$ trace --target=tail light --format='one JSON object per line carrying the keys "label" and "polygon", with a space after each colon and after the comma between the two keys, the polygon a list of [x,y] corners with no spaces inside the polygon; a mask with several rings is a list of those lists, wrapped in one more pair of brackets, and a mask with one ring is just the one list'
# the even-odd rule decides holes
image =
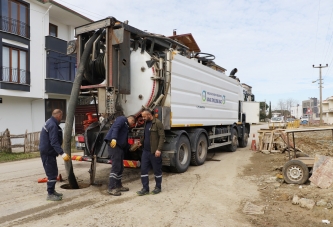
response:
{"label": "tail light", "polygon": [[84,136],[83,135],[79,135],[78,137],[77,135],[78,141],[78,142],[83,143],[85,142]]}
{"label": "tail light", "polygon": [[134,145],[134,138],[128,138],[128,144],[132,145],[133,143]]}

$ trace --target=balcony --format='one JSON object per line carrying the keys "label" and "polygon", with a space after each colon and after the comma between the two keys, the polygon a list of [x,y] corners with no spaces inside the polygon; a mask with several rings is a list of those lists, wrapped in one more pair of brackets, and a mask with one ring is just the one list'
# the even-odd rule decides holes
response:
{"label": "balcony", "polygon": [[2,69],[0,75],[0,88],[3,89],[17,90],[24,91],[30,91],[30,72],[25,70],[14,68],[6,67],[2,67]]}
{"label": "balcony", "polygon": [[47,63],[46,68],[45,91],[48,93],[52,93],[70,95],[72,87],[75,76],[76,70],[76,57],[71,56],[61,53],[50,50],[47,50]]}
{"label": "balcony", "polygon": [[9,18],[5,16],[0,16],[0,30],[20,36],[30,39],[30,26],[27,24],[22,22],[15,19]]}

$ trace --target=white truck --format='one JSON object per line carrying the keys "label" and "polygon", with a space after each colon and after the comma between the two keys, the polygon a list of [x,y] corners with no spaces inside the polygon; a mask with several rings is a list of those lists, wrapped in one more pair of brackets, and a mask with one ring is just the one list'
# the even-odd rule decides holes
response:
{"label": "white truck", "polygon": [[244,114],[245,112],[246,114],[246,119],[247,123],[252,124],[259,124],[260,120],[260,102],[250,101],[244,101],[242,104]]}
{"label": "white truck", "polygon": [[[162,152],[163,169],[175,172],[185,172],[190,165],[200,165],[205,162],[208,150],[221,146],[223,150],[234,151],[239,147],[247,147],[250,126],[246,121],[246,114],[242,112],[242,105],[244,98],[243,89],[238,80],[231,78],[224,73],[216,70],[218,66],[213,62],[214,55],[193,52],[191,48],[170,38],[145,32],[135,28],[112,17],[103,20],[75,28],[76,44],[68,47],[69,53],[76,52],[79,61],[88,41],[96,31],[100,34],[94,43],[90,58],[86,63],[86,68],[80,94],[80,100],[96,98],[96,114],[100,120],[93,123],[88,126],[81,141],[85,143],[84,156],[82,160],[91,161],[95,157],[97,162],[110,163],[107,150],[107,145],[103,139],[116,116],[123,115],[135,115],[138,123],[135,128],[130,129],[129,144],[143,136],[143,121],[140,114],[143,108],[149,108],[163,122],[166,138]],[[128,152],[124,159],[133,160],[140,160],[140,149],[136,152]]]}

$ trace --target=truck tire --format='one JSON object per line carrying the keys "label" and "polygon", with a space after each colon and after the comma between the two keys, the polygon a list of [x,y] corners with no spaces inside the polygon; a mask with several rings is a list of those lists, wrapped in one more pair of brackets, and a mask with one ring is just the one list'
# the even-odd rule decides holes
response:
{"label": "truck tire", "polygon": [[196,151],[191,153],[191,165],[197,166],[200,165],[204,164],[205,161],[207,156],[208,148],[208,143],[205,135],[202,133],[199,137],[197,141],[197,147]]}
{"label": "truck tire", "polygon": [[227,151],[232,152],[236,151],[238,146],[238,134],[236,129],[234,128],[232,128],[231,133],[231,139],[232,143],[226,146]]}
{"label": "truck tire", "polygon": [[308,180],[309,176],[309,170],[308,168],[302,161],[298,160],[289,160],[283,167],[283,171],[282,169],[284,179],[285,181],[286,182],[290,184],[303,184]]}
{"label": "truck tire", "polygon": [[177,143],[176,150],[177,151],[174,157],[175,159],[175,166],[170,167],[170,169],[172,172],[181,173],[186,172],[187,168],[188,169],[191,159],[191,149],[189,140],[186,135],[181,135]]}
{"label": "truck tire", "polygon": [[243,148],[247,146],[248,143],[249,133],[247,128],[245,128],[245,132],[243,138],[242,137],[239,141],[239,147]]}

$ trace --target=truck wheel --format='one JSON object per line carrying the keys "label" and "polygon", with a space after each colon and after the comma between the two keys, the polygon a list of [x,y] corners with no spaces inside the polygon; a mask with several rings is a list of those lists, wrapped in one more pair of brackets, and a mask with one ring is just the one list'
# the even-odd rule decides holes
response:
{"label": "truck wheel", "polygon": [[208,148],[208,143],[205,135],[203,134],[201,134],[198,139],[197,143],[197,147],[196,151],[191,153],[191,164],[196,166],[201,165],[205,162],[207,156]]}
{"label": "truck wheel", "polygon": [[181,135],[179,139],[177,144],[176,151],[177,151],[174,157],[175,159],[175,166],[171,167],[170,166],[170,170],[174,172],[181,173],[185,172],[188,168],[190,163],[191,157],[191,152],[189,139],[184,135]]}
{"label": "truck wheel", "polygon": [[237,132],[235,128],[234,127],[231,131],[231,139],[232,143],[226,146],[227,150],[227,151],[232,152],[236,151],[238,146],[238,136]]}
{"label": "truck wheel", "polygon": [[309,170],[308,168],[302,161],[298,160],[289,160],[283,167],[283,176],[285,181],[290,184],[303,184],[308,180],[309,176]]}
{"label": "truck wheel", "polygon": [[243,148],[247,146],[248,143],[249,133],[247,128],[245,128],[245,132],[243,138],[242,137],[239,141],[239,147]]}

